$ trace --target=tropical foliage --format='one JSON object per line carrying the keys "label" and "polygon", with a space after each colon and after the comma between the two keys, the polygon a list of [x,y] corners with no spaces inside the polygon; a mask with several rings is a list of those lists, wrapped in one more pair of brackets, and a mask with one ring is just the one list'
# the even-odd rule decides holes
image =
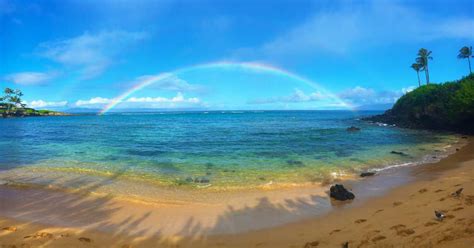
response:
{"label": "tropical foliage", "polygon": [[461,80],[437,84],[424,85],[402,96],[395,104],[391,110],[386,111],[383,115],[375,116],[369,120],[382,122],[410,128],[420,128],[455,131],[467,133],[474,133],[474,73],[470,75],[461,79]]}

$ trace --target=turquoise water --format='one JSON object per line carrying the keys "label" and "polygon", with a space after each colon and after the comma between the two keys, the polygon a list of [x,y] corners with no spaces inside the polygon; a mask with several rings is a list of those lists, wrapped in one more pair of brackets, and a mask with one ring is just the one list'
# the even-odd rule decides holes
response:
{"label": "turquoise water", "polygon": [[[138,181],[142,180],[164,186],[195,187],[206,185],[214,187],[249,187],[271,183],[277,184],[319,182],[333,177],[353,175],[365,170],[421,161],[445,150],[447,146],[456,142],[457,138],[451,135],[403,129],[378,125],[360,121],[360,117],[375,114],[374,112],[326,111],[265,111],[261,112],[245,111],[125,113],[100,116],[93,115],[10,119],[0,119],[0,170],[9,170],[20,167],[39,171],[62,172],[109,177],[119,177]],[[350,126],[361,127],[360,132],[349,132],[345,129]],[[406,156],[391,154],[393,150],[405,152]]]}

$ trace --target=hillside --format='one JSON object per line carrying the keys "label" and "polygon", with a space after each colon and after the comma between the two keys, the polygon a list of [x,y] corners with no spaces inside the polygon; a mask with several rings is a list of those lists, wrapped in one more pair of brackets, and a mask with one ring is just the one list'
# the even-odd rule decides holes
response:
{"label": "hillside", "polygon": [[68,115],[70,114],[60,112],[45,110],[37,110],[30,108],[18,108],[11,104],[5,103],[0,103],[0,116],[5,118],[12,117],[20,117],[41,116],[61,116]]}
{"label": "hillside", "polygon": [[370,121],[386,123],[408,128],[442,130],[453,131],[463,133],[474,133],[474,73],[459,80],[440,84],[432,84],[422,86],[406,94],[399,99],[392,108],[381,115],[373,116],[365,119]]}

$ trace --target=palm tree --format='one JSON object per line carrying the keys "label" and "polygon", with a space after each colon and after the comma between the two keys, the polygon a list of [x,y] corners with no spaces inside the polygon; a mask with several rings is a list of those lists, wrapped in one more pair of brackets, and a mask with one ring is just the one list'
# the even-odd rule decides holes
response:
{"label": "palm tree", "polygon": [[419,86],[420,88],[421,84],[420,79],[419,72],[421,69],[421,65],[417,63],[413,63],[411,66],[411,68],[415,70],[417,74]]}
{"label": "palm tree", "polygon": [[424,48],[420,48],[418,52],[418,56],[416,60],[417,63],[421,65],[423,71],[425,71],[426,79],[426,83],[429,84],[429,76],[428,61],[433,59],[433,57],[431,55],[432,51],[430,51]]}
{"label": "palm tree", "polygon": [[468,59],[469,69],[470,74],[472,73],[471,68],[470,57],[473,57],[472,54],[472,46],[469,47],[465,46],[459,50],[459,53],[457,57],[460,59],[464,59],[466,58]]}

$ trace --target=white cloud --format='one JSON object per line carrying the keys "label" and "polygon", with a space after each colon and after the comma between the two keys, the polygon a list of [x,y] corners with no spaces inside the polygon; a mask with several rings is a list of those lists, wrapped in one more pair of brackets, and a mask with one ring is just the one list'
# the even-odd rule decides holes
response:
{"label": "white cloud", "polygon": [[304,93],[302,90],[298,89],[294,89],[293,93],[287,96],[279,97],[268,98],[262,99],[252,100],[247,103],[252,104],[259,104],[280,103],[289,103],[308,102],[312,102],[319,101],[327,98],[328,97],[320,92],[315,92],[308,94]]}
{"label": "white cloud", "polygon": [[474,18],[455,15],[449,16],[438,16],[434,13],[422,11],[400,3],[385,1],[372,1],[367,3],[342,4],[339,8],[332,10],[325,9],[316,13],[301,24],[290,29],[256,49],[242,49],[236,52],[249,56],[256,53],[266,56],[285,56],[306,55],[310,53],[325,52],[342,55],[354,49],[371,48],[375,45],[414,42],[425,42],[440,39],[461,38],[474,40]]}
{"label": "white cloud", "polygon": [[18,73],[10,74],[6,76],[5,75],[5,80],[7,80],[11,81],[16,84],[23,85],[39,85],[47,83],[50,80],[56,77],[58,73],[54,72],[45,72],[47,73],[39,72],[22,72]]}
{"label": "white cloud", "polygon": [[30,102],[25,102],[25,103],[28,107],[35,108],[56,107],[63,107],[67,105],[68,103],[67,101],[49,102],[41,100],[35,100]]}
{"label": "white cloud", "polygon": [[338,96],[345,101],[350,103],[355,106],[367,105],[376,104],[390,104],[394,103],[403,95],[415,89],[415,86],[411,86],[404,88],[400,90],[390,91],[377,91],[373,89],[369,88],[365,88],[360,86],[356,86],[356,87],[345,90],[339,93]]}
{"label": "white cloud", "polygon": [[[118,104],[117,108],[170,108],[179,107],[200,106],[202,103],[200,99],[195,97],[185,98],[182,93],[178,92],[176,96],[168,98],[166,97],[134,97],[128,98]],[[76,101],[74,105],[78,107],[101,108],[113,101],[113,99],[100,97],[95,97],[88,100],[80,100]]]}
{"label": "white cloud", "polygon": [[85,106],[98,105],[104,105],[109,103],[113,100],[111,99],[99,97],[95,97],[88,100],[80,100],[76,101],[75,105],[79,107]]}
{"label": "white cloud", "polygon": [[105,31],[94,34],[86,32],[79,36],[67,39],[47,42],[40,44],[38,48],[38,54],[42,56],[62,64],[78,68],[83,78],[91,78],[100,74],[115,61],[118,54],[124,49],[130,45],[145,38],[146,34],[142,32],[108,31]]}

